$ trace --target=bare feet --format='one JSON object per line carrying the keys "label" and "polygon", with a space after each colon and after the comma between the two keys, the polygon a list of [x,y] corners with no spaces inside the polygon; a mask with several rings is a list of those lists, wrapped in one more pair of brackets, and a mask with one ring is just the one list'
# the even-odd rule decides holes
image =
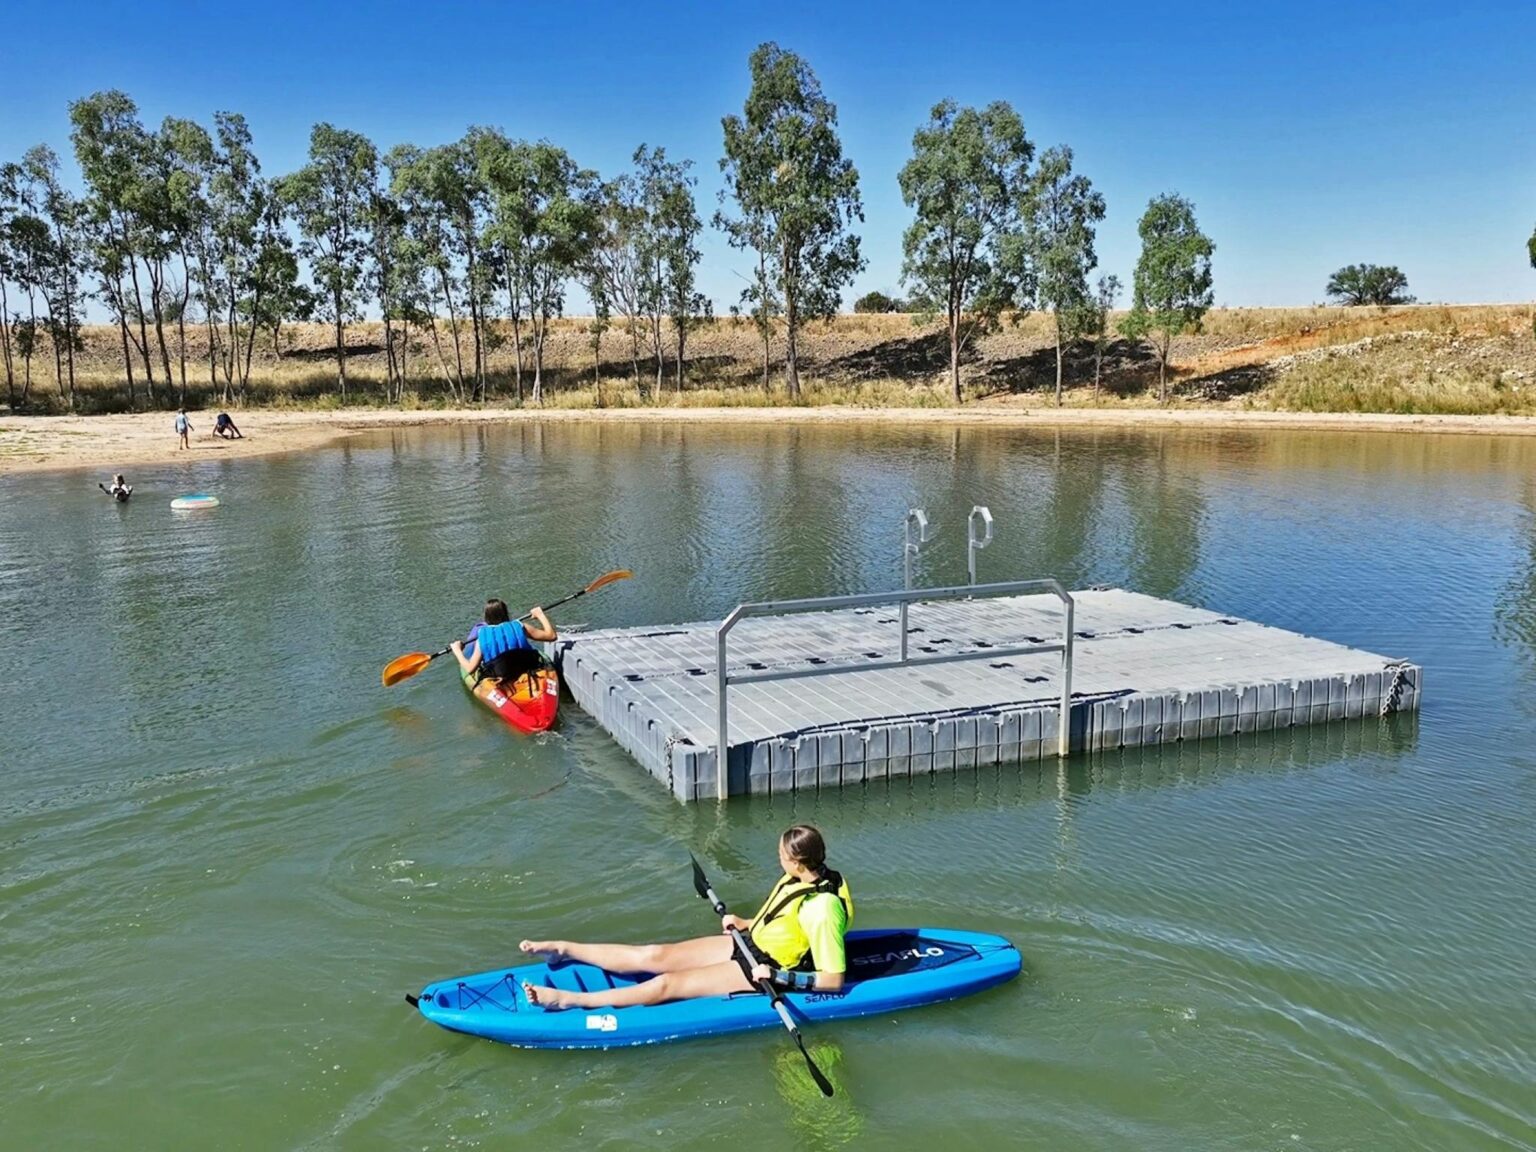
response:
{"label": "bare feet", "polygon": [[560,1010],[569,1006],[568,999],[571,994],[561,990],[549,987],[533,985],[525,981],[521,984],[525,995],[530,1003],[551,1010]]}
{"label": "bare feet", "polygon": [[520,951],[526,954],[543,956],[549,962],[565,959],[569,946],[566,941],[542,941],[522,940],[519,945]]}

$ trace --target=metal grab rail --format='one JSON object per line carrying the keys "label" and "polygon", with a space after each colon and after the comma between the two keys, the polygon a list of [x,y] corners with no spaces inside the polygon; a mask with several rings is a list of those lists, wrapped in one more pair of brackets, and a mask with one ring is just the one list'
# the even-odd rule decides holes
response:
{"label": "metal grab rail", "polygon": [[[728,686],[811,677],[850,671],[861,671],[1053,652],[1062,652],[1062,679],[1058,726],[1058,757],[1069,755],[1074,621],[1075,603],[1066,588],[1053,578],[1023,581],[791,600],[739,604],[717,627],[717,726],[715,750],[718,800],[727,799],[729,738]],[[899,624],[902,630],[899,659],[789,670],[731,674],[728,669],[728,636],[743,618],[894,604],[900,604]],[[1060,643],[999,648],[993,647],[948,655],[908,657],[906,641],[906,606],[918,602],[936,602],[1015,594],[1040,590],[1054,594],[1064,605],[1064,625]]]}
{"label": "metal grab rail", "polygon": [[[967,563],[968,579],[970,584],[975,585],[977,581],[976,568],[976,553],[990,545],[994,537],[994,523],[989,507],[978,505],[973,507],[968,517]],[[979,521],[982,531],[978,534],[977,527]]]}

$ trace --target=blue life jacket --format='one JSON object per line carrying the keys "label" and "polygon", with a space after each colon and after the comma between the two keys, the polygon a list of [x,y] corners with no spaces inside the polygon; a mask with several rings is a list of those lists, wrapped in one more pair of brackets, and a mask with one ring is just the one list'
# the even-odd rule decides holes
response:
{"label": "blue life jacket", "polygon": [[476,637],[480,650],[482,665],[486,665],[508,652],[532,647],[521,622],[515,620],[495,625],[483,624],[479,627]]}

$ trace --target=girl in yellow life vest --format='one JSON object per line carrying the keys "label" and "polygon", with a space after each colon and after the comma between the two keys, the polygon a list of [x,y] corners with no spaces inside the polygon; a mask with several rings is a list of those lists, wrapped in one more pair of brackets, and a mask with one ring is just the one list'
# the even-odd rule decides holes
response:
{"label": "girl in yellow life vest", "polygon": [[[810,825],[795,825],[780,835],[779,862],[784,874],[753,919],[724,915],[721,935],[655,945],[587,944],[564,941],[522,941],[520,950],[592,965],[613,973],[652,973],[651,979],[626,987],[587,992],[574,992],[523,983],[529,1001],[551,1009],[635,1006],[753,990],[753,981],[766,979],[793,990],[840,991],[846,971],[844,936],[853,916],[852,900],[845,880],[826,865],[826,847],[820,832]],[[733,928],[743,933],[755,955],[750,963],[737,952],[729,933]]]}

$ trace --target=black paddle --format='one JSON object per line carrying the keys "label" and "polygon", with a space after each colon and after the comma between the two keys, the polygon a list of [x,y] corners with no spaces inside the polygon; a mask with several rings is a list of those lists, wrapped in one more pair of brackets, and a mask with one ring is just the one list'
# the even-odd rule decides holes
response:
{"label": "black paddle", "polygon": [[[783,1024],[794,1039],[812,1077],[824,1096],[831,1097],[834,1093],[833,1087],[806,1050],[803,1038],[780,992],[767,980],[756,981],[757,988],[770,999]],[[724,917],[728,911],[711,886],[698,861],[690,852],[695,890],[699,896],[707,901],[718,916]],[[729,932],[737,949],[750,968],[758,962],[739,930],[732,928]]]}

